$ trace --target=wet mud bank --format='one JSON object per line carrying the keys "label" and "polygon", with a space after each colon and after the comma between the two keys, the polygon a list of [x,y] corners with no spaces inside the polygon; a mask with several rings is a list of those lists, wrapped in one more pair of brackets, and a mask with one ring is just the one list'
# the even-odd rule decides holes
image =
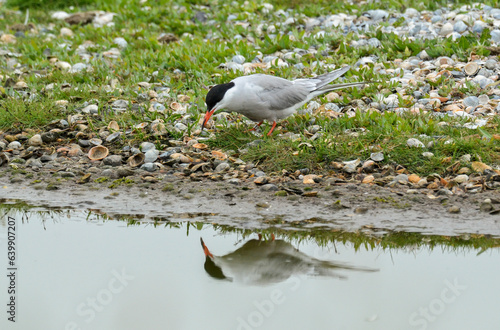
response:
{"label": "wet mud bank", "polygon": [[500,197],[498,191],[487,191],[476,194],[433,198],[423,193],[409,193],[403,188],[390,189],[382,187],[350,184],[333,186],[318,186],[312,191],[299,186],[281,188],[298,193],[278,197],[274,191],[264,191],[253,185],[234,185],[224,182],[192,182],[172,177],[168,182],[117,186],[112,189],[97,183],[90,183],[84,186],[64,181],[54,189],[50,186],[21,182],[13,183],[0,179],[0,197],[3,203],[23,201],[30,205],[49,207],[66,207],[98,211],[117,218],[127,215],[153,219],[177,221],[189,220],[223,224],[245,229],[294,228],[355,231],[359,230],[378,231],[398,231],[417,232],[430,235],[445,235],[480,234],[500,237]]}

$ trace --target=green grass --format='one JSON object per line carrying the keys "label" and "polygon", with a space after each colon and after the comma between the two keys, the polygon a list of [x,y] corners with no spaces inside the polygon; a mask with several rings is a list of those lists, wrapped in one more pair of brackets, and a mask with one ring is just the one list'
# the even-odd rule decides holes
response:
{"label": "green grass", "polygon": [[[87,116],[89,128],[95,132],[115,119],[122,128],[130,128],[140,123],[162,120],[167,131],[167,136],[156,137],[136,128],[129,142],[135,144],[147,140],[162,145],[169,139],[180,139],[184,135],[173,128],[184,116],[167,111],[163,114],[147,112],[151,102],[145,102],[138,111],[114,113],[107,108],[116,98],[135,102],[139,93],[148,92],[138,86],[139,81],[170,88],[170,97],[165,103],[166,108],[180,93],[191,97],[184,120],[188,127],[187,135],[191,135],[198,127],[198,121],[205,109],[204,100],[208,86],[228,81],[242,74],[217,67],[239,53],[250,61],[260,52],[266,55],[283,50],[317,48],[317,54],[308,54],[290,63],[304,63],[304,71],[293,67],[273,68],[264,72],[287,78],[305,77],[326,72],[323,66],[311,67],[314,60],[336,65],[352,64],[364,56],[376,55],[387,70],[397,68],[391,61],[416,55],[424,48],[432,57],[456,55],[459,60],[466,61],[471,54],[487,57],[490,33],[487,28],[480,36],[465,36],[458,39],[406,40],[392,33],[382,33],[381,27],[369,29],[364,35],[378,38],[382,44],[381,48],[351,47],[351,42],[360,38],[355,34],[333,29],[330,34],[317,38],[313,37],[319,28],[313,29],[309,37],[301,27],[307,17],[324,16],[328,13],[345,13],[358,14],[371,9],[386,9],[392,12],[404,12],[408,7],[431,11],[448,5],[448,1],[413,1],[392,0],[384,2],[356,1],[350,4],[340,1],[273,0],[274,10],[285,9],[297,20],[296,24],[276,26],[278,32],[274,39],[257,31],[261,22],[264,26],[285,20],[267,12],[261,3],[223,0],[215,2],[199,1],[164,1],[142,4],[138,1],[82,0],[69,1],[9,0],[0,10],[4,18],[0,23],[0,31],[13,34],[12,25],[25,22],[25,9],[30,8],[29,23],[33,23],[37,31],[28,31],[13,44],[3,44],[2,48],[19,55],[15,58],[19,72],[14,73],[8,57],[0,55],[0,130],[20,132],[27,129],[44,130],[51,121],[73,115],[87,102],[99,105],[99,116]],[[499,117],[493,117],[488,126],[477,130],[469,130],[455,127],[464,120],[448,118],[437,119],[428,115],[402,116],[391,114],[365,114],[358,112],[354,118],[342,117],[334,120],[318,116],[310,118],[298,115],[281,122],[281,132],[299,133],[300,141],[264,137],[264,142],[257,147],[247,149],[246,144],[257,138],[247,133],[245,124],[237,127],[222,123],[210,145],[228,150],[249,149],[241,158],[257,163],[267,171],[293,170],[306,167],[322,172],[330,172],[330,162],[357,159],[368,159],[371,145],[380,147],[385,156],[384,164],[399,164],[416,173],[442,172],[450,165],[442,160],[450,156],[453,163],[463,154],[471,154],[473,159],[492,164],[500,164],[498,142],[489,138],[498,131]],[[371,63],[358,70],[351,70],[345,75],[348,81],[378,81],[363,89],[342,90],[341,105],[347,105],[356,100],[395,93],[397,85],[389,82],[390,76],[378,74]],[[50,18],[50,9],[59,8],[71,13],[89,10],[103,10],[117,13],[113,26],[96,27],[92,24],[70,27],[66,22]],[[94,56],[90,59],[91,71],[82,73],[68,73],[57,68],[43,52],[47,48],[51,50],[51,56],[73,64],[85,61],[78,55],[78,47],[89,42],[93,44],[86,49]],[[443,78],[437,81],[425,81],[444,95],[479,95],[485,92],[471,86],[455,88],[453,79]],[[406,148],[406,139],[420,135],[442,136],[430,150],[436,157],[424,160],[420,151]],[[116,45],[112,42],[115,37],[124,37],[129,44],[118,59],[105,58],[100,55]],[[303,133],[313,120],[322,127],[323,137],[311,142]],[[179,39],[178,43],[160,44],[157,39],[163,33],[174,33]],[[192,19],[198,11],[203,11],[214,24],[201,23]],[[345,129],[365,128],[367,133],[354,137],[344,134]],[[12,86],[19,79],[29,84],[26,91],[15,91]],[[58,37],[62,27],[71,28],[74,37]],[[66,109],[55,105],[56,100],[68,100]],[[56,85],[51,92],[42,92],[49,83]],[[247,28],[233,22],[242,20],[250,24]],[[237,34],[255,41],[235,40]],[[237,14],[237,19],[227,23],[227,16]],[[485,1],[487,5],[498,6],[498,1]],[[436,124],[441,120],[451,124],[443,127]],[[445,139],[453,139],[456,143],[444,145]],[[470,4],[470,1],[459,1],[454,5]],[[408,88],[405,94],[412,94],[412,88]],[[323,104],[326,98],[318,98]]]}
{"label": "green grass", "polygon": [[[374,147],[384,153],[385,159],[381,164],[401,165],[411,172],[420,174],[441,173],[463,155],[470,154],[473,161],[500,164],[500,143],[488,137],[499,131],[500,119],[496,116],[488,126],[475,130],[470,130],[454,126],[466,122],[446,117],[438,119],[430,115],[398,115],[394,113],[366,113],[358,112],[351,118],[345,116],[334,119],[317,117],[316,123],[323,127],[323,136],[313,141],[309,140],[303,135],[297,141],[264,136],[263,142],[254,147],[247,147],[248,143],[261,138],[248,133],[246,127],[226,126],[218,129],[215,138],[209,141],[211,146],[231,150],[248,149],[248,153],[240,155],[243,160],[252,161],[271,171],[278,172],[284,169],[292,171],[303,168],[309,168],[317,172],[327,173],[332,170],[329,165],[332,161],[352,160],[358,158],[362,160],[368,159],[373,151],[370,147]],[[287,131],[297,133],[304,132],[310,124],[308,116],[296,115],[283,122],[282,134]],[[409,138],[419,138],[424,143],[434,141],[433,148],[416,149],[407,147],[406,143]],[[362,128],[366,131],[355,137],[345,133],[347,129],[351,130]],[[434,158],[428,159],[421,155],[425,151],[433,152]],[[449,139],[454,140],[454,144],[445,144]],[[437,122],[445,122],[451,124],[443,126]],[[420,134],[425,134],[429,138],[420,138]],[[305,145],[305,141],[312,146]],[[298,155],[292,154],[298,151]]]}

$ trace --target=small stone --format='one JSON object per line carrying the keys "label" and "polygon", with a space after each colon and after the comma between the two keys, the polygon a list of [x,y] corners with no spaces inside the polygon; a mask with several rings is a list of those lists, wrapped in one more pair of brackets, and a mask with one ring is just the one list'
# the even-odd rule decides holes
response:
{"label": "small stone", "polygon": [[43,166],[42,162],[38,159],[33,158],[26,160],[26,166],[28,166],[34,168],[39,168]]}
{"label": "small stone", "polygon": [[16,150],[21,148],[21,143],[17,141],[12,141],[14,142],[10,142],[7,146],[7,149],[12,149]]}
{"label": "small stone", "polygon": [[103,164],[106,165],[115,167],[118,166],[122,165],[122,157],[119,155],[111,155],[103,159]]}
{"label": "small stone", "polygon": [[155,149],[155,145],[153,143],[149,142],[142,142],[140,146],[140,150],[144,153],[149,150],[151,149]]}
{"label": "small stone", "polygon": [[357,214],[363,214],[367,213],[369,209],[366,207],[358,207],[354,209],[354,212]]}
{"label": "small stone", "polygon": [[471,156],[470,154],[466,154],[462,156],[459,159],[459,161],[465,163],[469,163],[471,160]]}
{"label": "small stone", "polygon": [[411,138],[407,140],[407,146],[410,147],[425,148],[425,145],[419,140],[415,138]]}
{"label": "small stone", "polygon": [[357,160],[347,161],[343,162],[344,165],[343,170],[344,172],[351,173],[355,173],[356,171],[357,166],[360,164],[360,159],[355,159]]}
{"label": "small stone", "polygon": [[151,163],[157,160],[159,153],[159,151],[155,149],[150,149],[145,152],[145,157],[144,162],[147,163]]}
{"label": "small stone", "polygon": [[261,177],[257,177],[254,181],[255,184],[258,185],[262,185],[267,184],[269,180],[268,179],[267,177],[263,176]]}
{"label": "small stone", "polygon": [[408,175],[404,174],[400,174],[396,176],[393,181],[395,181],[401,184],[405,184],[408,183],[409,179]]}
{"label": "small stone", "polygon": [[469,174],[471,170],[467,167],[463,167],[459,169],[457,173],[457,174],[461,175],[459,174]]}
{"label": "small stone", "polygon": [[461,211],[460,207],[456,206],[452,206],[448,208],[448,212],[454,214],[460,213]]}
{"label": "small stone", "polygon": [[111,134],[107,137],[106,138],[106,142],[111,143],[112,143],[118,140],[120,137],[122,133],[120,132],[116,132]]}
{"label": "small stone", "polygon": [[378,152],[374,153],[371,153],[370,158],[374,161],[379,162],[384,160],[384,156],[382,152]]}
{"label": "small stone", "polygon": [[459,184],[467,182],[469,180],[469,176],[465,174],[460,174],[462,175],[458,175],[452,180],[455,182]]}
{"label": "small stone", "polygon": [[51,143],[56,141],[58,136],[59,135],[54,132],[50,131],[49,132],[45,132],[41,134],[41,138],[44,143]]}
{"label": "small stone", "polygon": [[302,196],[307,197],[317,197],[318,195],[318,191],[307,191],[303,193]]}
{"label": "small stone", "polygon": [[118,176],[115,170],[113,169],[106,169],[101,172],[101,177],[106,177],[112,179],[118,179]]}
{"label": "small stone", "polygon": [[269,184],[265,184],[261,186],[260,190],[265,191],[277,191],[280,189],[274,184],[267,183]]}
{"label": "small stone", "polygon": [[472,161],[471,166],[473,171],[481,173],[485,171],[486,170],[491,170],[491,167],[481,162],[477,161],[473,162]]}
{"label": "small stone", "polygon": [[469,96],[463,99],[463,104],[467,107],[476,107],[480,104],[479,99],[478,97],[474,96]]}
{"label": "small stone", "polygon": [[40,134],[36,134],[28,140],[28,144],[31,146],[41,146],[43,143],[43,141]]}
{"label": "small stone", "polygon": [[114,43],[119,47],[122,48],[126,48],[128,44],[126,40],[125,39],[121,37],[118,37],[114,39],[113,42]]}
{"label": "small stone", "polygon": [[366,176],[364,179],[363,177],[362,183],[365,184],[372,183],[375,179],[373,175],[370,175]]}
{"label": "small stone", "polygon": [[72,66],[72,68],[68,71],[71,73],[76,73],[84,71],[86,71],[88,67],[87,64],[83,63],[77,63]]}
{"label": "small stone", "polygon": [[129,169],[124,167],[121,167],[116,170],[119,177],[121,178],[125,177],[132,176],[134,175],[134,171],[133,171]]}
{"label": "small stone", "polygon": [[485,212],[490,212],[493,208],[493,204],[492,206],[491,202],[485,202],[481,203],[480,207],[480,211]]}
{"label": "small stone", "polygon": [[68,171],[69,172],[61,172],[60,175],[62,178],[71,178],[76,177],[76,174],[72,172]]}
{"label": "small stone", "polygon": [[453,30],[456,32],[461,33],[467,30],[468,27],[463,21],[459,20],[457,21],[456,21],[453,27]]}
{"label": "small stone", "polygon": [[233,56],[233,57],[231,61],[238,64],[244,64],[245,62],[245,57],[241,55],[237,55]]}
{"label": "small stone", "polygon": [[421,179],[418,175],[414,174],[410,174],[408,177],[408,181],[414,184],[418,183]]}
{"label": "small stone", "polygon": [[89,114],[97,114],[98,112],[98,106],[94,104],[92,104],[87,106],[80,110],[84,113]]}
{"label": "small stone", "polygon": [[77,182],[79,184],[88,183],[90,180],[91,175],[92,174],[88,173],[86,174],[80,178]]}
{"label": "small stone", "polygon": [[320,181],[320,177],[319,177],[316,175],[312,174],[308,174],[303,177],[303,183],[306,184],[314,184]]}
{"label": "small stone", "polygon": [[12,43],[12,44],[16,43],[16,37],[14,35],[10,34],[7,34],[5,33],[1,35],[0,40],[1,42],[6,43]]}
{"label": "small stone", "polygon": [[53,161],[56,157],[57,156],[55,152],[54,154],[50,155],[46,154],[44,154],[38,159],[42,162],[48,162]]}
{"label": "small stone", "polygon": [[367,173],[370,173],[374,171],[376,165],[375,161],[371,160],[368,160],[364,162],[362,166],[363,171]]}
{"label": "small stone", "polygon": [[232,178],[227,181],[227,182],[234,185],[239,185],[241,181],[240,179],[236,178]]}
{"label": "small stone", "polygon": [[451,23],[447,23],[443,25],[439,33],[439,35],[443,36],[447,36],[449,34],[453,32],[454,28],[454,27]]}
{"label": "small stone", "polygon": [[255,206],[259,208],[269,208],[270,206],[270,204],[266,202],[257,202]]}
{"label": "small stone", "polygon": [[430,158],[434,157],[434,154],[431,152],[424,152],[423,151],[422,156],[426,158]]}
{"label": "small stone", "polygon": [[227,162],[223,162],[221,163],[215,168],[215,172],[218,173],[225,171],[229,169],[230,169],[230,165]]}
{"label": "small stone", "polygon": [[139,168],[142,170],[148,171],[149,172],[153,172],[157,170],[158,166],[154,163],[145,163]]}

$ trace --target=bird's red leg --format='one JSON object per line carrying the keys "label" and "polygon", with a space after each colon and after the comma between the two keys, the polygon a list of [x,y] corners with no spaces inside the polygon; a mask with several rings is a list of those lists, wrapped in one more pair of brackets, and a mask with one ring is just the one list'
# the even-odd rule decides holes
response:
{"label": "bird's red leg", "polygon": [[251,129],[248,131],[255,131],[257,127],[261,126],[263,123],[263,121],[262,121],[257,124]]}
{"label": "bird's red leg", "polygon": [[272,136],[271,135],[273,131],[276,126],[276,122],[274,120],[272,126],[270,130],[267,134],[268,136]]}
{"label": "bird's red leg", "polygon": [[271,233],[271,240],[274,241],[275,240],[275,236],[274,233]]}

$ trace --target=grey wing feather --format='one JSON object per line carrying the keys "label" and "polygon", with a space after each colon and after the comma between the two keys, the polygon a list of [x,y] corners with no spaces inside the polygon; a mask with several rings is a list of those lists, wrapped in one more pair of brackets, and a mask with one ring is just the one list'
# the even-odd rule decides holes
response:
{"label": "grey wing feather", "polygon": [[269,97],[270,101],[270,109],[275,110],[279,110],[289,108],[297,104],[305,101],[311,92],[315,89],[315,85],[307,82],[296,82],[286,88],[272,92],[272,97]]}
{"label": "grey wing feather", "polygon": [[253,75],[254,77],[253,82],[261,87],[262,89],[258,94],[259,98],[268,105],[269,109],[274,110],[280,110],[288,108],[306,100],[310,92],[316,89],[316,84],[308,79],[295,80],[293,82],[283,78],[265,75]]}
{"label": "grey wing feather", "polygon": [[299,79],[292,81],[282,78],[261,74],[256,74],[249,76],[237,78],[247,80],[247,83],[259,86],[260,90],[257,94],[258,98],[269,107],[270,110],[280,110],[289,108],[307,100],[311,93],[318,91],[317,95],[324,93],[328,91],[345,87],[361,85],[363,83],[328,85],[328,84],[341,76],[351,68],[347,66],[336,70],[313,78]]}
{"label": "grey wing feather", "polygon": [[317,83],[317,88],[319,89],[345,74],[351,68],[347,66],[336,70],[322,75],[320,75],[312,79],[317,80],[321,81],[319,82],[321,83]]}

